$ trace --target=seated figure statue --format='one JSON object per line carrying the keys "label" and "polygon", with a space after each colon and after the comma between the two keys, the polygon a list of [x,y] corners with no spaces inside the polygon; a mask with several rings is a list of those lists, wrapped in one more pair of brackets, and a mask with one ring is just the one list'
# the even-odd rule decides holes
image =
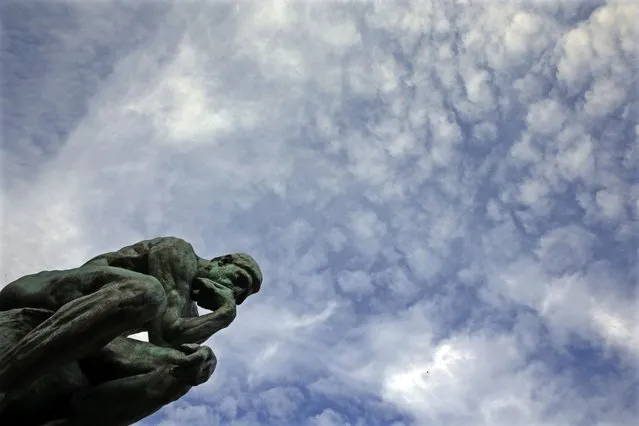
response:
{"label": "seated figure statue", "polygon": [[[207,260],[196,255],[192,246],[184,240],[173,237],[162,237],[140,242],[113,252],[99,255],[76,269],[48,271],[22,277],[0,289],[0,424],[63,426],[82,425],[111,426],[132,424],[182,396],[192,387],[205,382],[213,373],[217,361],[211,349],[200,344],[235,320],[237,306],[261,288],[262,273],[254,258],[241,252]],[[148,343],[125,337],[140,331],[148,331]],[[199,316],[197,305],[212,312]]]}

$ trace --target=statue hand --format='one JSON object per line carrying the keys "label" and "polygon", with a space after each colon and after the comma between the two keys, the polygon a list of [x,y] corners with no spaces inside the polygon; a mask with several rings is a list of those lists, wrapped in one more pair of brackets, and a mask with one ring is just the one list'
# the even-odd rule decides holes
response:
{"label": "statue hand", "polygon": [[208,347],[195,344],[183,344],[178,348],[187,356],[182,360],[178,361],[176,367],[173,368],[171,374],[178,378],[183,382],[191,386],[196,386],[205,382],[212,376],[217,364],[217,359],[212,350]]}
{"label": "statue hand", "polygon": [[231,308],[235,308],[235,300],[233,290],[221,284],[206,278],[199,277],[194,280],[192,284],[192,299],[200,306],[211,311],[215,311],[224,307]]}

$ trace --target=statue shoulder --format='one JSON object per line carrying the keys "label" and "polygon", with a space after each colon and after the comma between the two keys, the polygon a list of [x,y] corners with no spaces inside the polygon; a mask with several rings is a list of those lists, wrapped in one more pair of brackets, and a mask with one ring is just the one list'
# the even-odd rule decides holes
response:
{"label": "statue shoulder", "polygon": [[170,236],[164,236],[140,241],[130,245],[121,248],[116,251],[100,254],[87,262],[82,266],[91,265],[113,266],[148,274],[148,260],[151,252],[158,253],[169,249],[169,251],[183,253],[186,257],[195,256],[194,250],[191,244],[181,238]]}
{"label": "statue shoulder", "polygon": [[195,255],[195,250],[191,243],[182,238],[171,236],[167,236],[165,237],[160,237],[149,241],[150,245],[148,250],[160,250],[167,249],[174,253],[180,253],[188,256]]}
{"label": "statue shoulder", "polygon": [[182,238],[173,236],[165,236],[159,237],[153,239],[142,241],[136,244],[147,245],[149,249],[158,245],[165,246],[188,247],[193,247],[190,243]]}

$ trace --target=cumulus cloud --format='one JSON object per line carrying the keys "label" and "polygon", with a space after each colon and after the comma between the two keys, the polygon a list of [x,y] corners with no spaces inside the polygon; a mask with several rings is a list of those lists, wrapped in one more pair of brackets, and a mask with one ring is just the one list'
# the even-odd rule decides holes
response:
{"label": "cumulus cloud", "polygon": [[2,6],[3,121],[2,272],[5,282],[32,271],[71,267],[100,252],[162,234],[187,238],[204,256],[239,250],[253,253],[264,269],[264,290],[241,307],[235,323],[208,341],[220,360],[213,379],[139,424],[144,425],[202,424],[429,425],[630,424],[637,411],[636,376],[639,336],[636,294],[639,196],[637,178],[637,80],[639,7],[631,2],[412,2],[155,2],[123,7],[120,3],[32,5],[6,1]]}

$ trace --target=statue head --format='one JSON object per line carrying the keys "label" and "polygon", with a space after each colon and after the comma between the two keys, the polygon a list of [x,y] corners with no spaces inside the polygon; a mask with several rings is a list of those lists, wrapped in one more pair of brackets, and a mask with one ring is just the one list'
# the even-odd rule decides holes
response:
{"label": "statue head", "polygon": [[263,277],[262,272],[256,261],[249,255],[245,253],[233,253],[211,259],[211,266],[207,276],[212,280],[228,286],[232,288],[236,300],[236,304],[239,305],[249,296],[256,293],[260,290]]}

